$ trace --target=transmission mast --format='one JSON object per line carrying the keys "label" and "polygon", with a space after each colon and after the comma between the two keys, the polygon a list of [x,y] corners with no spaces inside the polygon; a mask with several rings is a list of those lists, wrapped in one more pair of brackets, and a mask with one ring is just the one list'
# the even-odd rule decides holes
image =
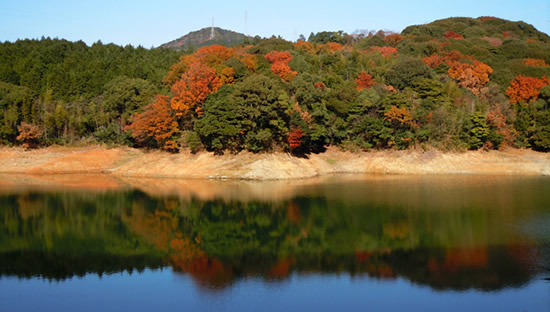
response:
{"label": "transmission mast", "polygon": [[214,38],[215,34],[214,29],[214,17],[212,17],[212,23],[210,36],[210,40]]}

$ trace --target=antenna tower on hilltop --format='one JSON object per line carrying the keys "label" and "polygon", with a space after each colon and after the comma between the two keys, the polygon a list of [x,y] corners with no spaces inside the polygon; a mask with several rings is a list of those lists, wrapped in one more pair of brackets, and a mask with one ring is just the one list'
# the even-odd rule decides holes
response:
{"label": "antenna tower on hilltop", "polygon": [[212,24],[211,28],[210,39],[213,39],[215,35],[214,28],[214,17],[212,17]]}

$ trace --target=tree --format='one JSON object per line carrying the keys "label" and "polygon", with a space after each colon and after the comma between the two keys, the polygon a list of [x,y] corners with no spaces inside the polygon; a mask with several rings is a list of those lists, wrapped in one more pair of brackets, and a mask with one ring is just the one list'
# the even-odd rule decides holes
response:
{"label": "tree", "polygon": [[524,102],[528,103],[537,100],[541,89],[550,83],[550,77],[546,77],[538,78],[520,75],[515,78],[515,80],[510,82],[510,86],[506,90],[505,94],[510,98],[510,102],[513,104],[520,102]]}
{"label": "tree", "polygon": [[453,62],[448,72],[450,77],[456,80],[460,86],[469,90],[474,94],[479,96],[482,92],[481,88],[485,86],[489,81],[489,77],[493,70],[490,66],[478,61],[474,61],[473,64],[461,63],[457,62]]}
{"label": "tree", "polygon": [[169,98],[170,97],[158,95],[154,103],[147,106],[144,112],[134,116],[131,124],[124,129],[131,131],[131,135],[140,145],[151,146],[156,146],[169,151],[176,151],[179,147],[173,137],[179,130],[178,123],[174,114],[170,107]]}
{"label": "tree", "polygon": [[216,74],[216,69],[210,67],[201,62],[195,62],[190,65],[189,70],[183,74],[181,80],[177,81],[172,87],[171,91],[173,95],[170,101],[171,108],[176,111],[176,116],[182,116],[194,111],[198,114],[200,114],[201,105],[209,94],[216,91],[222,84],[222,83]]}
{"label": "tree", "polygon": [[38,146],[43,133],[38,126],[24,122],[23,122],[17,127],[19,134],[16,139],[21,142],[23,147],[28,148],[34,148]]}
{"label": "tree", "polygon": [[356,90],[359,91],[363,90],[363,89],[372,87],[375,83],[372,78],[372,75],[368,74],[367,75],[364,71],[360,73],[356,76],[355,82],[356,86]]}
{"label": "tree", "polygon": [[279,51],[271,51],[264,56],[272,65],[271,70],[274,74],[278,76],[286,82],[292,81],[296,76],[297,72],[291,70],[288,64],[292,58],[291,54],[286,51],[281,52]]}
{"label": "tree", "polygon": [[302,139],[305,135],[305,134],[300,127],[294,127],[296,128],[291,128],[288,137],[288,141],[289,147],[291,151],[294,151],[299,148],[302,143]]}

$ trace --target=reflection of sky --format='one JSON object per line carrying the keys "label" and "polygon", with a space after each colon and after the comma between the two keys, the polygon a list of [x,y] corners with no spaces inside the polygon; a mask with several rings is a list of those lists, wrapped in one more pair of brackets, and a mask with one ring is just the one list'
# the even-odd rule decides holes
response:
{"label": "reflection of sky", "polygon": [[451,291],[437,292],[428,287],[418,287],[403,279],[391,280],[377,280],[366,277],[351,277],[347,274],[335,275],[292,275],[288,280],[273,282],[252,278],[244,279],[237,282],[231,287],[218,291],[205,291],[195,285],[189,275],[175,274],[169,269],[162,270],[146,270],[141,274],[118,273],[100,278],[96,275],[88,275],[82,278],[75,278],[62,282],[53,282],[37,279],[0,278],[0,311],[158,311],[169,310],[196,311],[337,311],[358,310],[367,311],[548,311],[550,307],[550,283],[537,278],[524,287],[487,293],[473,290],[458,292]]}

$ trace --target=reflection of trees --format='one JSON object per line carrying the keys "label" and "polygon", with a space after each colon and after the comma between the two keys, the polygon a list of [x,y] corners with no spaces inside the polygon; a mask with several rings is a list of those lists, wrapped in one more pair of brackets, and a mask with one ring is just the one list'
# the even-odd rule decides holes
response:
{"label": "reflection of trees", "polygon": [[184,200],[175,197],[151,198],[140,192],[108,192],[97,194],[69,193],[30,193],[0,197],[0,241],[0,262],[3,275],[15,274],[21,277],[42,276],[56,279],[89,273],[97,274],[159,266],[163,263],[171,266],[177,272],[187,273],[203,288],[229,287],[234,280],[249,276],[261,276],[268,280],[285,278],[294,273],[344,273],[382,278],[405,277],[413,282],[439,289],[478,289],[491,290],[509,286],[519,286],[529,281],[535,273],[530,269],[533,265],[532,248],[512,238],[509,227],[502,227],[502,218],[509,218],[509,209],[502,215],[493,210],[489,219],[484,210],[467,208],[438,210],[409,209],[398,206],[379,205],[365,206],[318,196],[299,196],[279,203],[255,201]]}

